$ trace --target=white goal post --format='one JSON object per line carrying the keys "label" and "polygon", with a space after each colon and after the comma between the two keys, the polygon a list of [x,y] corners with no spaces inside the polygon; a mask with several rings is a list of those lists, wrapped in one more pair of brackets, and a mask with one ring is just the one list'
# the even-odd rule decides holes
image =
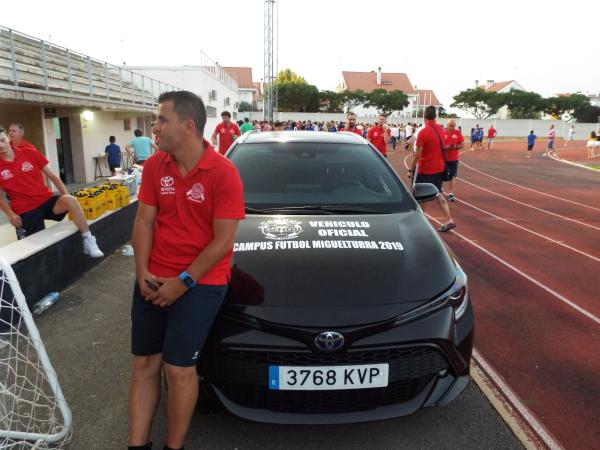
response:
{"label": "white goal post", "polygon": [[0,449],[65,449],[71,437],[71,412],[65,399],[41,338],[12,267],[0,256]]}

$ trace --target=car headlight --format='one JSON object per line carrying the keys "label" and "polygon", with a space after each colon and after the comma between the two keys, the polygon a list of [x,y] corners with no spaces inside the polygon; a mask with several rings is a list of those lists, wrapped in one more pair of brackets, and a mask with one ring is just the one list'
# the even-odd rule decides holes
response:
{"label": "car headlight", "polygon": [[457,271],[455,281],[449,292],[450,292],[447,296],[447,301],[454,309],[455,320],[459,320],[464,314],[467,308],[469,295],[467,281],[467,277],[463,270],[457,264]]}
{"label": "car headlight", "polygon": [[453,307],[455,321],[459,320],[464,314],[467,308],[468,302],[468,296],[467,276],[457,263],[456,272],[456,276],[453,285],[446,291],[442,295],[423,305],[407,312],[399,316],[395,319],[395,325],[403,324],[448,306],[449,305]]}

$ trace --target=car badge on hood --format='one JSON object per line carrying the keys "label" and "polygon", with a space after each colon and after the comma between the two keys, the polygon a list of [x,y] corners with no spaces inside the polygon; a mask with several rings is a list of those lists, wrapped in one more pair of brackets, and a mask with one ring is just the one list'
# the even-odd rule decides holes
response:
{"label": "car badge on hood", "polygon": [[316,336],[314,341],[315,345],[319,350],[326,351],[334,351],[338,350],[343,347],[345,340],[343,335],[337,332],[333,331],[325,331]]}
{"label": "car badge on hood", "polygon": [[261,223],[259,228],[265,236],[266,238],[274,240],[285,240],[297,238],[302,231],[301,222],[296,220],[283,218],[276,218],[273,220],[269,220]]}

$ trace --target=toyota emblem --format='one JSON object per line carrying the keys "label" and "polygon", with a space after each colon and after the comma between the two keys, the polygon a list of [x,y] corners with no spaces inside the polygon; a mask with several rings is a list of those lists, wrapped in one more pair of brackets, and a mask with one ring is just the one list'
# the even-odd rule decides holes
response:
{"label": "toyota emblem", "polygon": [[333,331],[325,331],[316,336],[314,341],[315,345],[319,350],[326,351],[334,351],[338,350],[343,347],[345,340],[343,335],[337,332]]}

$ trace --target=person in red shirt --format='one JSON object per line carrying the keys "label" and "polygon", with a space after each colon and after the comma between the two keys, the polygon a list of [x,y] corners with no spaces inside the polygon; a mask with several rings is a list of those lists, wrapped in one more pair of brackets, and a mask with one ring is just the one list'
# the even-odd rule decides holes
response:
{"label": "person in red shirt", "polygon": [[487,149],[490,150],[491,150],[492,145],[495,137],[496,137],[497,133],[497,130],[491,125],[487,132],[488,142]]}
{"label": "person in red shirt", "polygon": [[[104,256],[98,247],[95,238],[90,231],[82,209],[76,199],[69,195],[63,183],[48,166],[48,160],[38,151],[34,145],[23,139],[24,129],[21,124],[11,124],[9,133],[13,140],[10,143],[6,130],[0,127],[0,190],[5,192],[10,202],[0,199],[0,208],[8,218],[10,223],[16,228],[17,239],[22,239],[46,228],[43,220],[62,221],[67,213],[71,213],[74,223],[81,233],[83,240],[83,252],[93,257],[100,257]],[[55,185],[60,193],[55,196],[45,183],[43,174],[47,176],[50,181]]]}
{"label": "person in red shirt", "polygon": [[446,133],[445,151],[446,159],[446,165],[450,170],[452,177],[450,181],[446,182],[447,189],[444,190],[448,193],[448,200],[453,203],[455,199],[454,192],[455,177],[457,176],[457,172],[459,161],[459,150],[464,147],[464,139],[461,132],[456,127],[456,121],[453,119],[449,119],[447,124]]}
{"label": "person in red shirt", "polygon": [[[425,126],[419,133],[416,143],[416,150],[409,171],[409,177],[413,177],[417,168],[415,183],[430,183],[435,185],[441,193],[445,168],[444,156],[443,155],[444,147],[445,131],[435,122],[436,114],[435,106],[427,106],[424,113]],[[443,195],[438,195],[436,198],[437,202],[445,217],[445,221],[437,231],[446,232],[456,227],[451,216],[449,206]]]}
{"label": "person in red shirt", "polygon": [[384,157],[387,157],[387,146],[390,140],[390,131],[386,123],[386,116],[381,113],[378,117],[378,121],[373,127],[368,130],[367,139],[381,152]]}
{"label": "person in red shirt", "polygon": [[356,114],[352,112],[348,112],[347,119],[344,127],[339,130],[340,131],[344,131],[353,132],[361,136],[362,138],[362,132],[363,131],[358,128],[357,129],[356,118]]}
{"label": "person in red shirt", "polygon": [[198,380],[196,369],[208,333],[224,299],[230,276],[230,264],[238,223],[245,215],[242,183],[238,171],[228,159],[216,152],[203,135],[207,117],[203,100],[189,91],[174,91],[161,94],[153,133],[160,138],[161,150],[149,157],[144,166],[143,181],[138,196],[139,203],[132,240],[135,251],[136,275],[131,313],[133,366],[129,398],[129,447],[139,449],[150,449],[149,440],[152,422],[159,402],[161,387],[161,369],[165,374],[169,388],[167,404],[167,422],[168,434],[165,448],[178,449],[182,447],[198,397]]}
{"label": "person in red shirt", "polygon": [[221,115],[223,122],[218,124],[213,133],[211,139],[213,147],[217,145],[217,135],[218,137],[218,152],[224,155],[233,143],[241,134],[240,130],[237,124],[231,122],[231,114],[227,111],[223,111]]}

